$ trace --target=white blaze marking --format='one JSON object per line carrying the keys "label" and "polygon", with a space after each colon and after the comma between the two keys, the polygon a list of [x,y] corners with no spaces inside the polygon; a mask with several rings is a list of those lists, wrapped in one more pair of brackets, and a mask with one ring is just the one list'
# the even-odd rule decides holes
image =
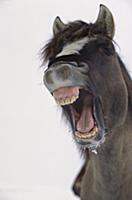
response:
{"label": "white blaze marking", "polygon": [[84,38],[79,40],[72,43],[68,44],[65,45],[62,50],[56,57],[62,56],[65,55],[74,54],[76,54],[74,53],[79,54],[79,52],[83,47],[90,39],[87,37]]}

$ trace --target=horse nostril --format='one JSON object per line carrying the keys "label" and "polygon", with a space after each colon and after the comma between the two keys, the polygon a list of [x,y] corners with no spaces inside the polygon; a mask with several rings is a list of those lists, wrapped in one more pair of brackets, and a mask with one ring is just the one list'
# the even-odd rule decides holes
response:
{"label": "horse nostril", "polygon": [[68,79],[71,74],[71,71],[68,66],[64,65],[66,66],[64,66],[60,69],[58,69],[57,73],[59,77],[63,79],[64,80]]}
{"label": "horse nostril", "polygon": [[44,79],[45,80],[47,84],[53,84],[54,83],[52,77],[52,73],[54,72],[50,71],[46,71],[48,72],[45,72]]}
{"label": "horse nostril", "polygon": [[69,80],[71,75],[71,69],[66,65],[61,65],[57,68],[51,68],[46,71],[45,72],[43,79],[44,83],[47,87],[51,87],[52,85],[52,87],[60,82],[60,84],[65,81]]}

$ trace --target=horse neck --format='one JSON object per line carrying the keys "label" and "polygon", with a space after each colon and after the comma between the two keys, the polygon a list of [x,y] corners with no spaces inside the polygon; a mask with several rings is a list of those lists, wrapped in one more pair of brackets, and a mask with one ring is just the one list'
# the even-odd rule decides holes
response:
{"label": "horse neck", "polygon": [[[132,105],[132,79],[128,72],[128,71],[125,66],[125,65],[119,56],[118,54],[117,57],[119,62],[123,77],[125,81],[128,92],[128,101],[129,105],[128,106],[129,108],[127,109],[131,109]],[[131,113],[132,115],[132,112]]]}
{"label": "horse neck", "polygon": [[110,194],[112,198],[116,196],[120,193],[120,189],[122,186],[121,184],[125,182],[126,180],[126,184],[132,180],[132,139],[131,135],[132,125],[132,118],[129,112],[127,118],[127,119],[122,127],[118,128],[114,131],[106,138],[106,142],[98,149],[98,154],[96,155],[91,154],[90,162],[89,167],[91,168],[94,188],[95,188],[96,192],[100,193],[102,190],[103,194],[105,190],[105,192]]}

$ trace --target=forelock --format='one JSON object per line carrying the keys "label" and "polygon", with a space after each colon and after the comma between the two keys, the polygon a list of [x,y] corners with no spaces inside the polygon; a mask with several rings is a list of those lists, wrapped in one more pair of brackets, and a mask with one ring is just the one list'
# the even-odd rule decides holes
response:
{"label": "forelock", "polygon": [[49,42],[42,48],[41,54],[43,61],[46,61],[51,58],[54,57],[62,50],[63,46],[67,44],[67,43],[71,43],[80,39],[86,36],[87,35],[88,25],[88,24],[82,21],[76,21],[67,24],[65,29],[57,34],[53,36]]}
{"label": "forelock", "polygon": [[73,43],[77,45],[76,41],[80,41],[87,38],[89,39],[95,36],[98,32],[98,26],[97,28],[96,24],[91,24],[93,23],[88,24],[82,21],[75,21],[70,23],[69,23],[66,25],[64,30],[53,36],[53,38],[42,48],[41,55],[43,61],[43,65],[47,60],[49,60],[55,57],[63,50],[64,46],[67,46],[67,44],[73,44]]}

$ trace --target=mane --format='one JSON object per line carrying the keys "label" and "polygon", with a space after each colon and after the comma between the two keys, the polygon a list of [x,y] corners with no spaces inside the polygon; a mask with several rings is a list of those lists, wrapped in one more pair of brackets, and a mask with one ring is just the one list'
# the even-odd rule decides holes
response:
{"label": "mane", "polygon": [[118,54],[117,56],[118,60],[120,65],[123,77],[125,81],[127,87],[128,93],[129,106],[132,107],[132,80],[131,76],[130,76],[128,71],[125,65],[119,56]]}

